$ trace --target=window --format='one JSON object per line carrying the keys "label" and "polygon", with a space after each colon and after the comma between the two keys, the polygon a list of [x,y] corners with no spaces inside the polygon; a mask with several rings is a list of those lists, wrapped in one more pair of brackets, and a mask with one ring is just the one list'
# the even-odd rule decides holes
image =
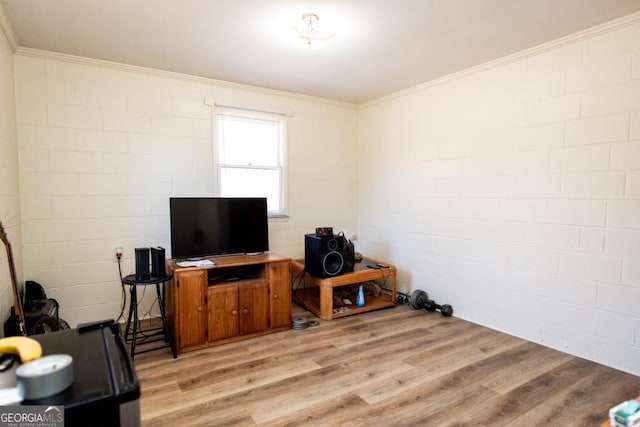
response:
{"label": "window", "polygon": [[259,112],[248,110],[220,107],[215,106],[217,137],[217,182],[219,195],[225,197],[267,197],[268,212],[270,216],[286,216],[286,171],[285,167],[286,131],[286,116],[281,114]]}

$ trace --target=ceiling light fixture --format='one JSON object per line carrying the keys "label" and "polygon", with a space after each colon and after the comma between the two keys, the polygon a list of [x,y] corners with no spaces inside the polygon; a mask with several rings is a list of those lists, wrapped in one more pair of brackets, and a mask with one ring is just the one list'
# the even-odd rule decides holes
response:
{"label": "ceiling light fixture", "polygon": [[304,13],[301,18],[306,27],[294,27],[299,36],[306,44],[310,45],[314,42],[325,42],[332,38],[335,34],[334,32],[320,31],[314,28],[314,24],[317,24],[320,18],[317,14],[313,13]]}

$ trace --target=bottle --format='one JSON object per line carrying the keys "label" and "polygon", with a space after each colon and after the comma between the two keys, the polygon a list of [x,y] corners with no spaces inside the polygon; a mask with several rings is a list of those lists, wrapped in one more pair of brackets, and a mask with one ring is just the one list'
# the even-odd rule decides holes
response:
{"label": "bottle", "polygon": [[356,301],[356,305],[360,307],[364,307],[365,306],[364,289],[363,283],[359,283]]}

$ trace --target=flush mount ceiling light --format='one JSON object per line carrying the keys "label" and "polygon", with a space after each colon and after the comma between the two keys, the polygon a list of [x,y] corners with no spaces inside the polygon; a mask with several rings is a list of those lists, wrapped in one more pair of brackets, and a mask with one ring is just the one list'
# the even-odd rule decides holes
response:
{"label": "flush mount ceiling light", "polygon": [[325,42],[332,38],[335,34],[334,32],[321,31],[314,28],[320,19],[318,15],[314,13],[306,13],[302,15],[303,27],[294,27],[299,36],[306,44],[310,45],[317,42]]}

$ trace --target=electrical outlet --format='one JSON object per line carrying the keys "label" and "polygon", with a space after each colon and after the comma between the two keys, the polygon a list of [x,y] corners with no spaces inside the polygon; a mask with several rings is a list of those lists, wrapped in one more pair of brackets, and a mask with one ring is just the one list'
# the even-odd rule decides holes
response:
{"label": "electrical outlet", "polygon": [[122,247],[121,246],[117,246],[115,249],[115,254],[117,259],[120,259],[122,257],[123,251]]}

